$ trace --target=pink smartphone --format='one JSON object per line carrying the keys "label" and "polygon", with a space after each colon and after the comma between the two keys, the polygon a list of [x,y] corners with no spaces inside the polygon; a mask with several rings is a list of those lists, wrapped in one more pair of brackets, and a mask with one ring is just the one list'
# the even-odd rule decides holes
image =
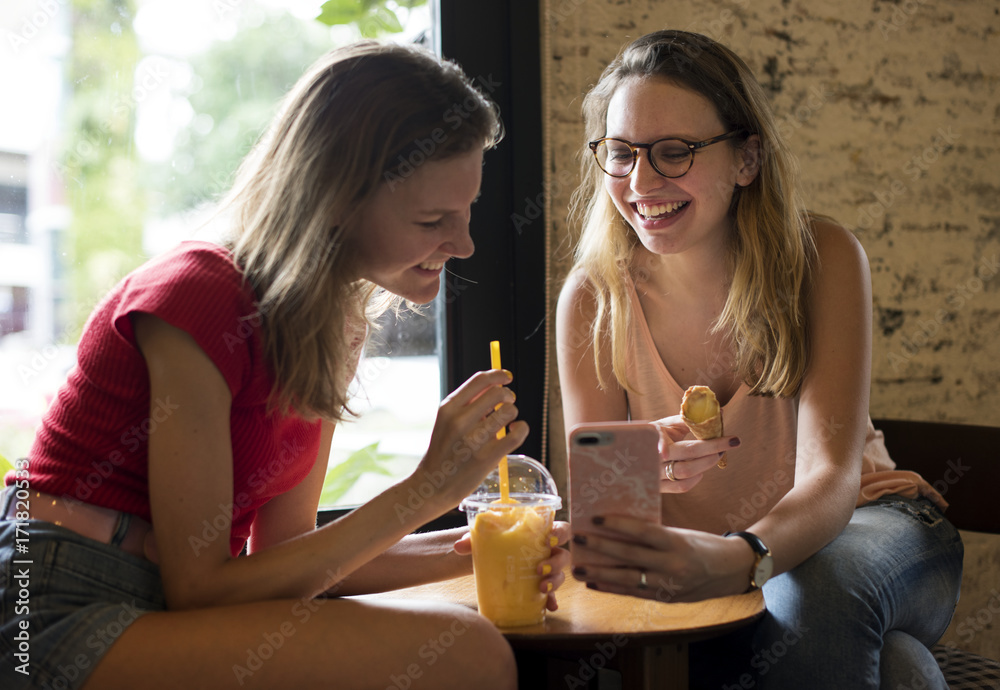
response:
{"label": "pink smartphone", "polygon": [[[594,534],[602,534],[621,539],[621,535],[593,524],[592,516],[627,515],[658,524],[661,519],[659,476],[658,431],[654,425],[644,422],[581,423],[571,429],[569,451],[570,521],[572,530]],[[572,548],[573,565],[614,563],[611,559],[574,544]]]}

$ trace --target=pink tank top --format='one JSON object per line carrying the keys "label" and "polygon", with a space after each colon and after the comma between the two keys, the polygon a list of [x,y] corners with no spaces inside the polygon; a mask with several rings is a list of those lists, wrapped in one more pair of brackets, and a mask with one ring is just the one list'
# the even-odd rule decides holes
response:
{"label": "pink tank top", "polygon": [[[797,426],[798,398],[769,398],[749,395],[744,383],[723,407],[724,426],[727,434],[738,434],[742,442],[740,447],[729,451],[726,470],[708,472],[694,490],[681,494],[663,494],[663,524],[718,533],[743,529],[762,518],[794,484],[796,452],[809,452],[808,446],[797,447]],[[634,286],[630,284],[631,314],[631,331],[627,340],[626,371],[629,382],[637,391],[627,393],[630,419],[653,420],[677,414],[684,391],[675,381],[658,354]],[[876,430],[870,419],[863,454],[862,476],[856,505],[861,506],[885,494],[898,494],[911,498],[924,494],[944,509],[948,504],[921,476],[913,472],[897,470],[885,447],[882,433]],[[833,434],[838,430],[832,426],[826,432]]]}

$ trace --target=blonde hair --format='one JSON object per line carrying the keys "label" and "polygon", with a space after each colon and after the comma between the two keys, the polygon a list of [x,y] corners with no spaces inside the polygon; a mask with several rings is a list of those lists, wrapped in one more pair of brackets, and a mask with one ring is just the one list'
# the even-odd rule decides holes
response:
{"label": "blonde hair", "polygon": [[369,321],[399,299],[357,276],[350,240],[366,230],[359,222],[363,209],[382,184],[393,184],[413,173],[419,164],[493,146],[503,134],[495,107],[457,67],[420,48],[366,40],[331,51],[314,63],[287,94],[273,123],[243,163],[224,205],[233,225],[229,242],[235,262],[255,291],[264,354],[274,376],[270,407],[338,421],[351,412],[347,406],[352,351],[356,352]]}
{"label": "blonde hair", "polygon": [[[734,348],[735,370],[755,395],[793,396],[798,390],[806,365],[806,293],[815,250],[809,218],[795,188],[796,164],[780,135],[764,91],[742,59],[726,47],[702,35],[681,31],[665,30],[643,36],[624,48],[583,101],[587,142],[605,136],[607,112],[612,95],[628,79],[662,78],[700,94],[714,104],[726,131],[739,130],[741,143],[755,133],[760,139],[760,169],[753,182],[735,191],[729,212],[735,225],[727,257],[729,288],[725,305],[712,330],[723,333]],[[582,272],[596,300],[597,310],[591,329],[595,359],[598,363],[603,340],[609,339],[614,376],[626,390],[632,390],[625,374],[625,353],[631,315],[627,281],[632,279],[632,262],[638,239],[603,189],[603,174],[585,146],[581,162],[581,184],[571,200],[571,221],[583,228],[576,250],[573,270]]]}

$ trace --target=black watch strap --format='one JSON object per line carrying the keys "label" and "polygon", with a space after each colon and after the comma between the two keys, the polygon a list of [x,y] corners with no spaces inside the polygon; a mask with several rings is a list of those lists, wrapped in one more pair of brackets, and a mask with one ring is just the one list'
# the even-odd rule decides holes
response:
{"label": "black watch strap", "polygon": [[754,534],[746,531],[734,532],[727,531],[723,536],[727,537],[732,536],[738,536],[746,540],[757,555],[761,557],[770,555],[770,551],[761,539]]}
{"label": "black watch strap", "polygon": [[735,536],[743,538],[755,553],[755,559],[749,574],[749,586],[747,591],[758,589],[770,578],[773,567],[773,560],[769,549],[759,537],[752,533],[744,531],[738,532],[727,532],[722,536],[726,537]]}

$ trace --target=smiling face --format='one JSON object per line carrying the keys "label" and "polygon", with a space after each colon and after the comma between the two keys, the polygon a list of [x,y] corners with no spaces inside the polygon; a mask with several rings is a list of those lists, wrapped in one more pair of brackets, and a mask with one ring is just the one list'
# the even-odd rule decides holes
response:
{"label": "smiling face", "polygon": [[354,243],[360,276],[414,303],[429,303],[437,294],[445,261],[453,257],[466,258],[472,255],[474,247],[469,231],[471,205],[478,196],[481,182],[483,153],[479,149],[437,161],[428,161],[403,180],[383,183],[362,212]]}
{"label": "smiling face", "polygon": [[[707,241],[719,247],[733,228],[728,212],[736,185],[746,185],[752,181],[757,169],[749,169],[739,151],[729,139],[696,151],[692,166],[683,177],[670,179],[662,176],[651,167],[646,150],[641,150],[636,166],[629,177],[619,178],[604,175],[605,187],[619,212],[633,229],[646,249],[660,255],[675,254]],[[626,79],[609,101],[606,124],[606,135],[637,143],[650,143],[670,136],[698,143],[723,134],[728,131],[711,102],[698,93],[661,78]]]}

